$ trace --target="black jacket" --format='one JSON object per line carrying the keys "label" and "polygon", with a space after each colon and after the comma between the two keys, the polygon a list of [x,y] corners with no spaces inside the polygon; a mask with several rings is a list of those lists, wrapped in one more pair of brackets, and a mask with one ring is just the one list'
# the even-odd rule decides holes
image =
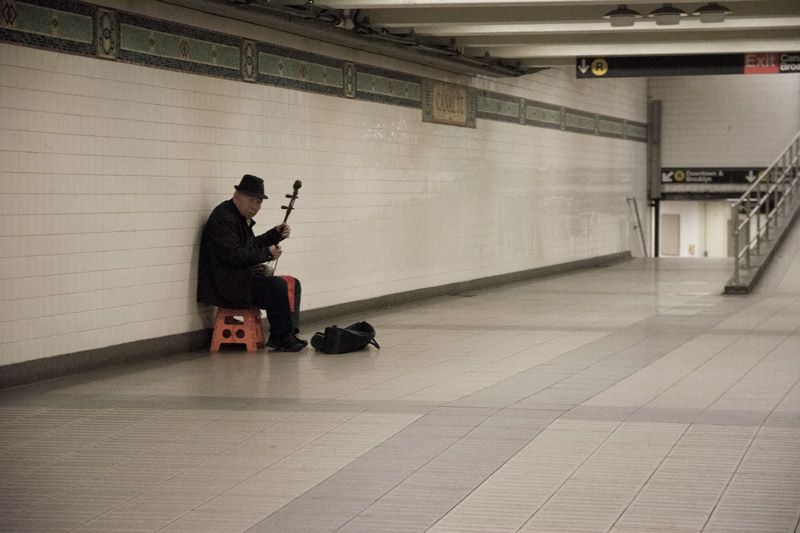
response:
{"label": "black jacket", "polygon": [[219,204],[211,213],[203,231],[200,248],[198,276],[197,301],[221,307],[236,308],[244,308],[252,306],[252,281],[254,277],[265,275],[264,263],[272,259],[268,249],[272,245],[278,244],[282,239],[275,227],[256,237],[253,232],[252,225],[240,214],[232,199]]}

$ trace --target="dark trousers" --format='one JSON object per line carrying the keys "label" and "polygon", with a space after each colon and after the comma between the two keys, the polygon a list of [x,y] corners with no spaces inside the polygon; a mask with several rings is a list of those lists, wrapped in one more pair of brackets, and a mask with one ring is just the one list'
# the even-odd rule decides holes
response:
{"label": "dark trousers", "polygon": [[264,276],[256,278],[253,282],[252,291],[254,305],[266,311],[270,327],[270,334],[279,337],[292,333],[295,329],[293,318],[292,308],[290,304],[287,281],[280,276]]}

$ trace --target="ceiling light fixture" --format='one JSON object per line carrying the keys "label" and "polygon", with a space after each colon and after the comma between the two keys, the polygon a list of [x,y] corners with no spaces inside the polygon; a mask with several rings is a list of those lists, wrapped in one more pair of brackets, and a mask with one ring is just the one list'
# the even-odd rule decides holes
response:
{"label": "ceiling light fixture", "polygon": [[615,27],[632,26],[636,18],[642,18],[641,14],[628,8],[625,4],[621,4],[618,8],[604,15],[603,19],[609,19],[611,23],[611,26]]}
{"label": "ceiling light fixture", "polygon": [[710,23],[716,23],[723,22],[726,15],[730,15],[734,12],[726,7],[714,2],[711,2],[697,9],[693,14],[699,15],[701,22]]}
{"label": "ceiling light fixture", "polygon": [[663,6],[651,12],[648,16],[655,19],[657,25],[674,25],[679,24],[680,18],[688,16],[686,12],[680,9],[673,7],[671,3],[664,3]]}

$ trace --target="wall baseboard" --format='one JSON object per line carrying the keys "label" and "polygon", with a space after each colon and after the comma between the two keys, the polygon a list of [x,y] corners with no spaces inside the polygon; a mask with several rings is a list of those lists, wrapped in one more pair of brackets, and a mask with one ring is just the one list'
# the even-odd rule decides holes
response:
{"label": "wall baseboard", "polygon": [[84,351],[65,354],[18,363],[0,366],[0,390],[102,368],[150,361],[181,353],[207,349],[211,339],[211,330],[196,331],[143,340]]}
{"label": "wall baseboard", "polygon": [[453,295],[489,287],[494,287],[535,278],[564,273],[576,270],[606,265],[631,258],[631,252],[622,252],[612,254],[505,274],[476,279],[398,293],[316,309],[308,310],[301,313],[302,320],[306,322],[313,322],[356,313],[360,313],[435,297]]}
{"label": "wall baseboard", "polygon": [[[208,350],[211,338],[211,329],[196,331],[127,343],[91,350],[66,354],[7,365],[0,366],[0,390],[29,384],[92,370],[159,359],[187,352]],[[475,290],[588,268],[606,265],[631,258],[630,252],[622,252],[592,258],[500,275],[420,289],[305,311],[301,312],[301,321],[312,322],[355,313],[360,313],[435,297],[457,294]]]}

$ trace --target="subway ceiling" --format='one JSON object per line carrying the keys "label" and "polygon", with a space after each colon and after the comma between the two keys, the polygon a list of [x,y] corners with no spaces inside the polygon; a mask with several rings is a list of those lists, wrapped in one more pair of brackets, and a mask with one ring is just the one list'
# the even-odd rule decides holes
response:
{"label": "subway ceiling", "polygon": [[[651,2],[631,0],[624,4],[596,0],[193,0],[162,0],[169,3],[262,26],[464,74],[486,74],[499,77],[524,75],[555,66],[576,66],[576,58],[590,57],[728,54],[779,52],[800,52],[800,0],[727,0],[715,3],[729,10],[721,22],[704,22],[696,12],[709,2]],[[628,26],[613,26],[605,15],[622,7],[643,15]],[[676,24],[663,25],[664,20],[648,15],[666,5],[686,12]]]}

